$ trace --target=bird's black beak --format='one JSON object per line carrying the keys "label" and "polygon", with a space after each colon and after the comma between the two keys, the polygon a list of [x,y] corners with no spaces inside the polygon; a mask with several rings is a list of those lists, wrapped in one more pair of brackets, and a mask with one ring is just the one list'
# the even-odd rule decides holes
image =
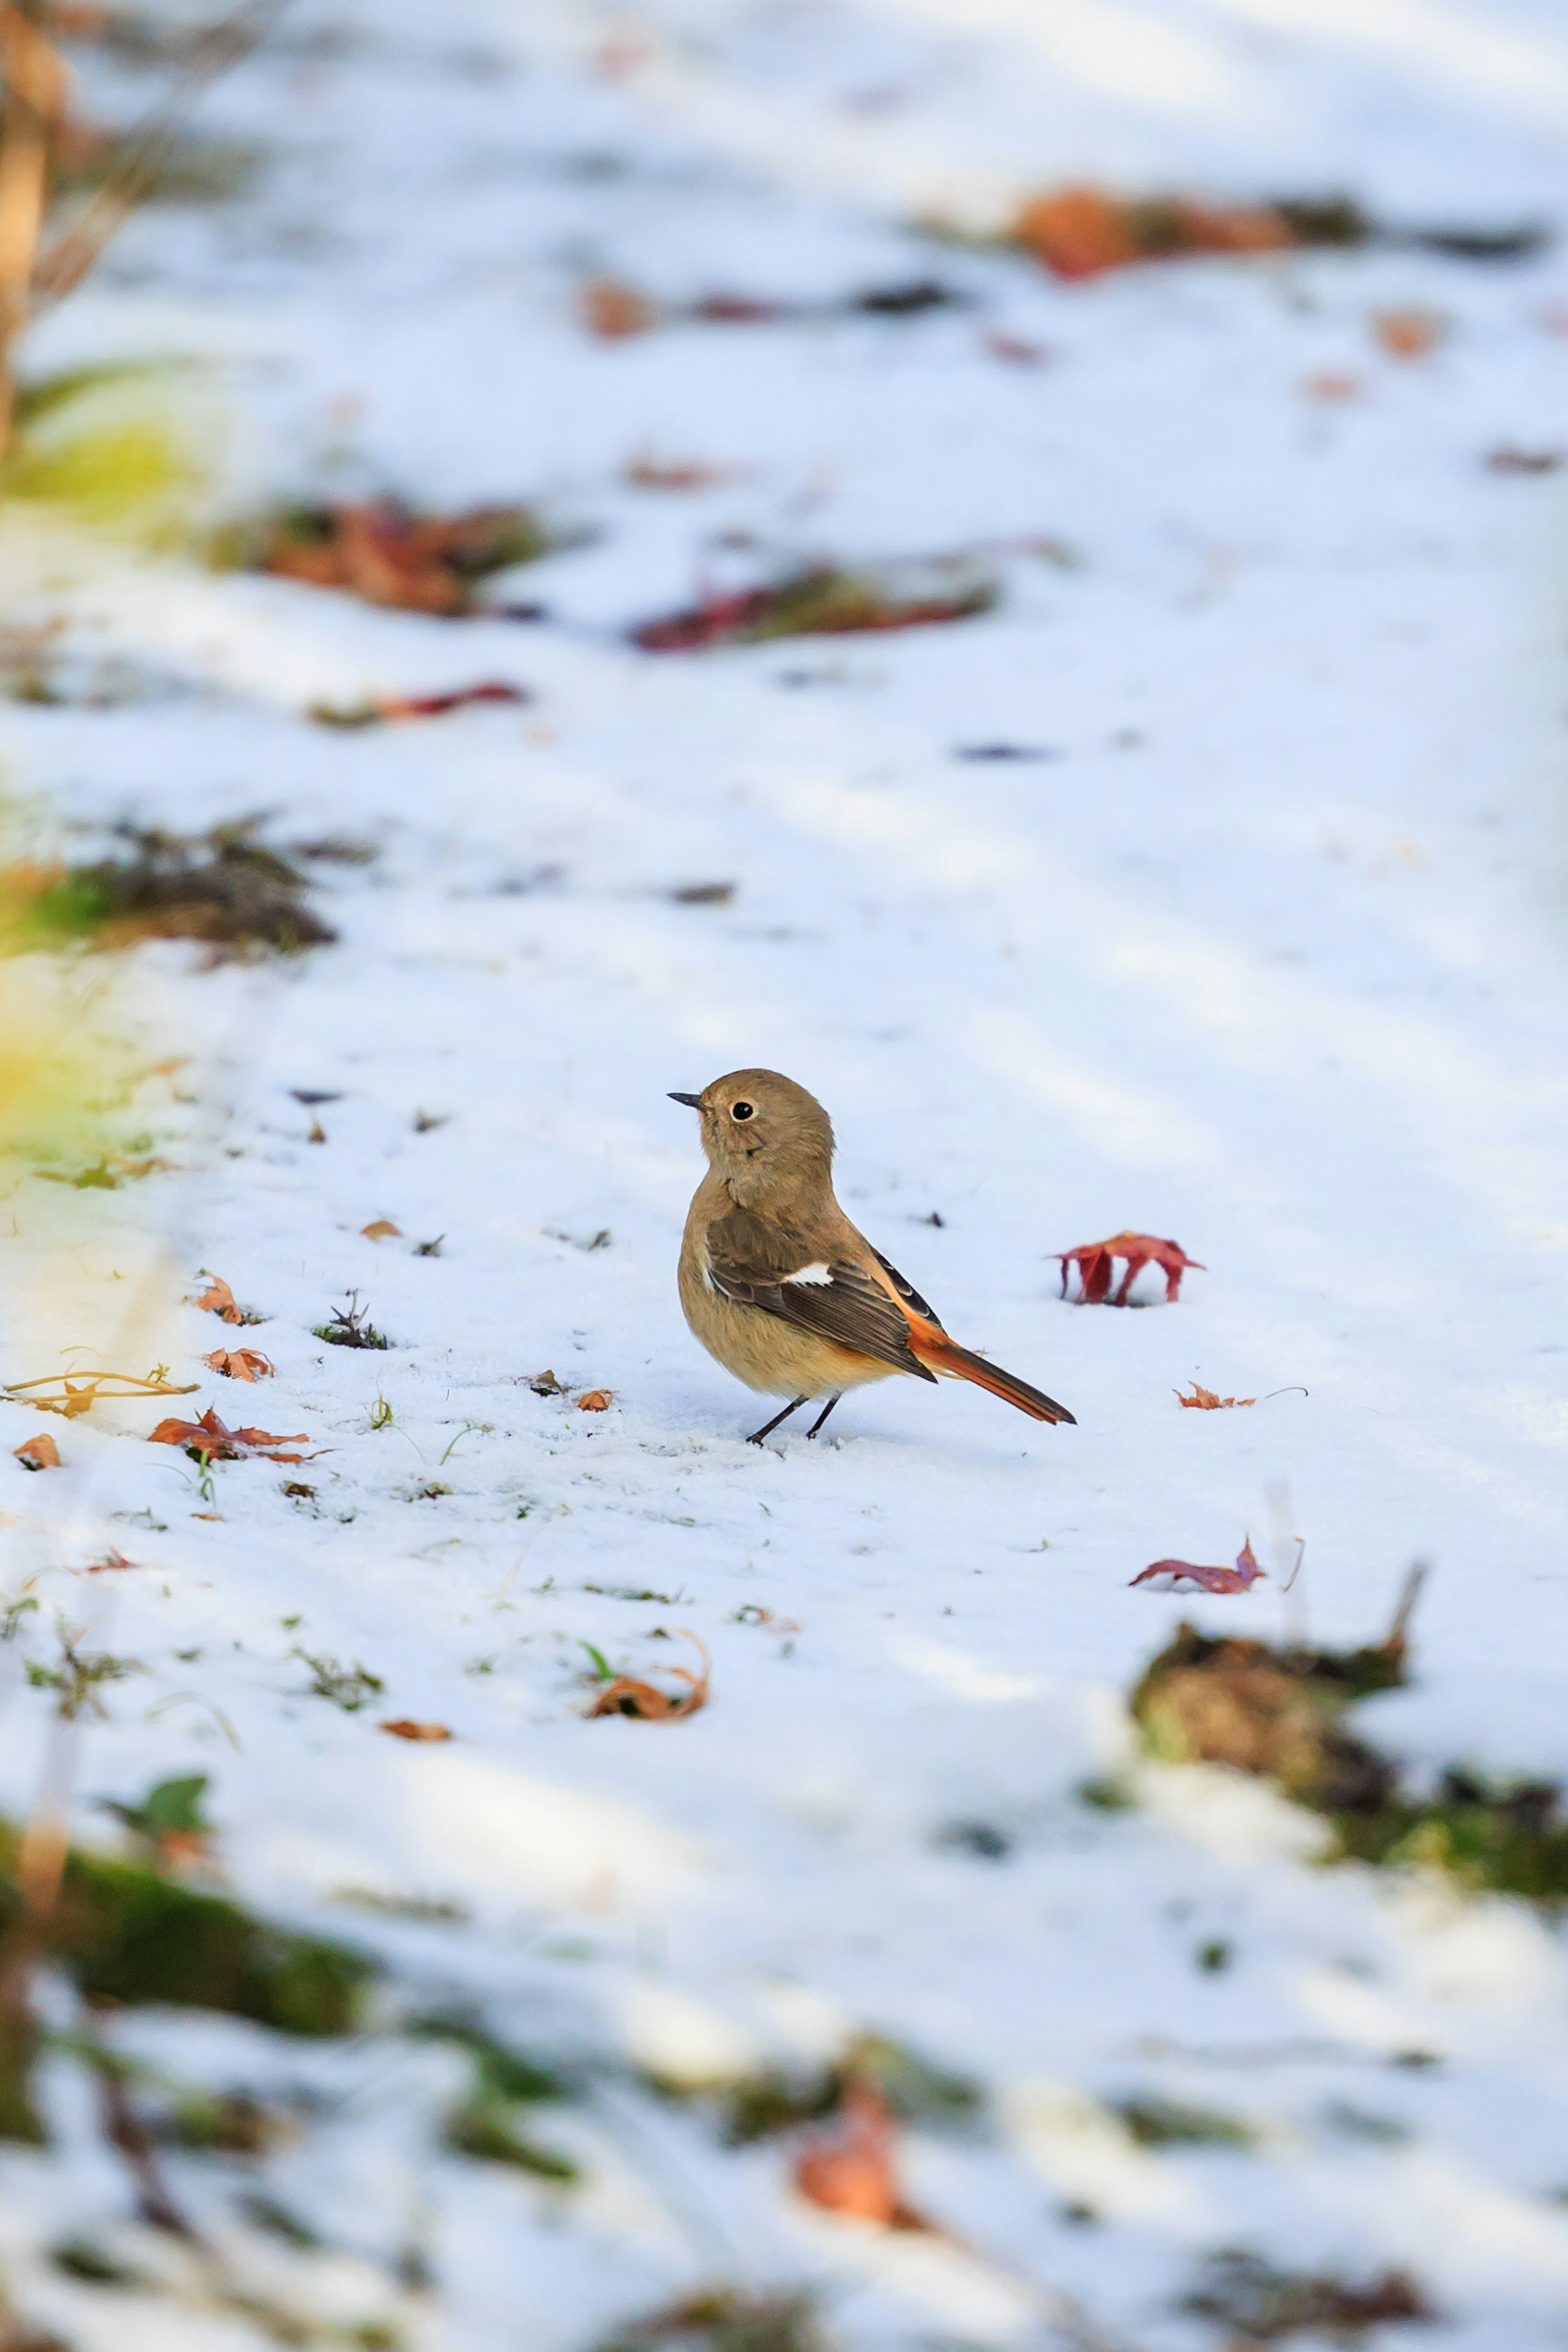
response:
{"label": "bird's black beak", "polygon": [[701,1099],[700,1096],[689,1093],[671,1091],[668,1097],[690,1108],[701,1108]]}

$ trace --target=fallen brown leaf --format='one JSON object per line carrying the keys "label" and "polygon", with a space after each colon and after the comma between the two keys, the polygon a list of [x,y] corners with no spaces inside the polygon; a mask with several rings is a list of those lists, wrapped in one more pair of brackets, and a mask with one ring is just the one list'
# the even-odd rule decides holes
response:
{"label": "fallen brown leaf", "polygon": [[401,1237],[401,1230],[391,1219],[382,1218],[374,1221],[362,1229],[362,1236],[374,1241]]}
{"label": "fallen brown leaf", "polygon": [[1325,405],[1343,404],[1359,396],[1363,388],[1361,379],[1352,373],[1338,371],[1321,371],[1304,378],[1301,389],[1308,398]]}
{"label": "fallen brown leaf", "polygon": [[201,1359],[207,1367],[221,1375],[251,1382],[274,1375],[275,1368],[270,1360],[258,1350],[247,1349],[226,1350],[218,1349]]}
{"label": "fallen brown leaf", "polygon": [[405,1740],[415,1742],[437,1742],[448,1740],[453,1736],[447,1727],[438,1723],[416,1721],[408,1717],[382,1721],[377,1727],[384,1732]]}
{"label": "fallen brown leaf", "polygon": [[568,1385],[560,1381],[552,1370],[546,1370],[526,1378],[524,1383],[530,1387],[533,1393],[542,1397],[563,1395],[570,1392]]}
{"label": "fallen brown leaf", "polygon": [[488,704],[525,704],[532,698],[526,690],[510,682],[486,681],[466,688],[417,696],[379,696],[353,704],[312,703],[308,714],[319,723],[351,730],[405,720],[435,718],[470,707]]}
{"label": "fallen brown leaf", "polygon": [[588,280],[580,290],[579,306],[583,323],[595,336],[609,340],[623,339],[647,332],[658,323],[658,308],[632,286],[606,277]]}
{"label": "fallen brown leaf", "polygon": [[724,469],[698,461],[663,461],[642,456],[628,462],[624,470],[624,478],[630,486],[657,490],[687,492],[699,490],[719,484],[727,478]]}
{"label": "fallen brown leaf", "polygon": [[1185,1408],[1210,1411],[1227,1408],[1251,1406],[1258,1401],[1254,1398],[1242,1399],[1233,1396],[1221,1397],[1217,1392],[1202,1386],[1194,1380],[1190,1383],[1193,1392],[1189,1395],[1184,1394],[1179,1389],[1173,1391],[1179,1403]]}
{"label": "fallen brown leaf", "polygon": [[815,2205],[843,2216],[890,2229],[922,2231],[931,2226],[905,2200],[897,2173],[892,2115],[881,2094],[866,2082],[852,2079],[847,2086],[833,2130],[816,2138],[795,2158],[792,2172],[796,2191]]}
{"label": "fallen brown leaf", "polygon": [[110,1544],[102,1559],[88,1563],[86,1572],[92,1574],[127,1570],[132,1570],[136,1565]]}
{"label": "fallen brown leaf", "polygon": [[56,1441],[48,1433],[41,1433],[14,1449],[15,1455],[27,1470],[37,1472],[44,1469],[61,1466],[61,1459]]}
{"label": "fallen brown leaf", "polygon": [[229,1430],[211,1407],[195,1422],[166,1418],[150,1434],[148,1442],[183,1446],[194,1454],[210,1459],[235,1460],[258,1456],[287,1464],[298,1464],[313,1456],[277,1450],[304,1441],[306,1433],[276,1435],[250,1426]]}
{"label": "fallen brown leaf", "polygon": [[719,646],[752,644],[795,636],[884,633],[967,619],[990,610],[997,599],[996,582],[980,578],[949,591],[910,581],[910,593],[890,576],[886,580],[826,565],[813,565],[767,585],[714,595],[691,607],[640,625],[631,631],[632,641],[646,650],[659,652],[694,651]]}
{"label": "fallen brown leaf", "polygon": [[235,1299],[229,1285],[221,1277],[211,1276],[209,1279],[209,1287],[195,1302],[198,1307],[216,1314],[226,1322],[236,1325],[242,1323],[245,1318]]}
{"label": "fallen brown leaf", "polygon": [[1414,307],[1375,311],[1372,318],[1373,335],[1382,349],[1390,355],[1405,361],[1429,356],[1447,332],[1447,323],[1442,314],[1427,309]]}
{"label": "fallen brown leaf", "polygon": [[1194,254],[1236,254],[1277,250],[1293,242],[1291,230],[1279,212],[1269,206],[1205,205],[1180,196],[1130,200],[1089,185],[1071,185],[1029,199],[1013,221],[1012,236],[1061,278],[1080,279],[1134,263]]}
{"label": "fallen brown leaf", "polygon": [[699,1672],[674,1665],[665,1671],[687,1688],[674,1696],[648,1681],[626,1675],[616,1675],[600,1685],[588,1713],[591,1718],[619,1713],[639,1720],[668,1721],[692,1715],[706,1704],[709,1696],[710,1662],[705,1646],[696,1635],[683,1629],[677,1629],[698,1651],[703,1663]]}
{"label": "fallen brown leaf", "polygon": [[1047,347],[1033,341],[993,330],[984,337],[984,348],[994,358],[1013,365],[1037,366],[1045,364],[1052,355]]}
{"label": "fallen brown leaf", "polygon": [[1557,470],[1564,464],[1565,452],[1560,447],[1524,448],[1513,444],[1501,444],[1488,452],[1485,461],[1488,469],[1496,473],[1516,475],[1540,475]]}
{"label": "fallen brown leaf", "polygon": [[600,1412],[607,1410],[614,1400],[614,1392],[607,1390],[591,1390],[583,1392],[577,1399],[577,1410],[584,1412]]}
{"label": "fallen brown leaf", "polygon": [[454,616],[471,611],[477,584],[487,573],[542,554],[547,540],[534,518],[519,507],[488,507],[453,515],[418,514],[390,499],[364,503],[285,509],[243,534],[237,553],[254,567],[320,587],[347,590],[375,605]]}

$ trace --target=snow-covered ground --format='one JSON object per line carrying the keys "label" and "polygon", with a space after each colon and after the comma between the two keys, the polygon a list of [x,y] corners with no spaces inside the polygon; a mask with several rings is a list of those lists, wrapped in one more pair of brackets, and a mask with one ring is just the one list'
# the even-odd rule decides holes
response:
{"label": "snow-covered ground", "polygon": [[[1415,2272],[1454,2352],[1542,2352],[1568,2341],[1568,1969],[1558,1933],[1525,1906],[1311,1865],[1296,1817],[1255,1786],[1146,1772],[1136,1810],[1097,1812],[1076,1791],[1125,1759],[1124,1693],[1173,1625],[1374,1638],[1414,1555],[1436,1563],[1415,1626],[1415,1680],[1359,1719],[1411,1765],[1568,1776],[1563,1622],[1568,1262],[1563,477],[1489,471],[1489,451],[1568,442],[1568,254],[1491,268],[1405,250],[1147,268],[1068,289],[1023,258],[914,234],[913,218],[993,226],[1020,191],[1081,173],[1243,194],[1346,189],[1395,221],[1554,217],[1568,164],[1568,10],[1547,0],[651,0],[631,12],[527,0],[302,0],[201,118],[274,151],[256,191],[221,210],[147,212],[35,339],[35,363],[175,351],[210,360],[237,494],[392,488],[432,505],[525,496],[581,541],[517,577],[545,625],[395,616],[302,587],[106,554],[69,577],[11,545],[11,605],[184,688],[106,709],[7,707],[1,730],[12,792],[56,824],[133,816],[189,829],[264,808],[280,842],[344,833],[381,849],[321,892],[342,941],[291,964],[205,970],[185,948],[142,949],[103,1006],[166,1071],[140,1097],[165,1170],[110,1195],[23,1181],[9,1196],[4,1377],[163,1360],[226,1419],[309,1433],[310,1466],[219,1465],[210,1500],[142,1403],[56,1423],[66,1466],[6,1493],[7,1594],[35,1573],[43,1607],[0,1655],[0,1807],[22,1814],[45,1771],[49,1696],[26,1682],[61,1620],[142,1666],[81,1733],[77,1822],[175,1771],[209,1770],[225,1871],[256,1905],[381,1952],[395,2003],[464,1998],[520,2045],[580,2059],[595,2086],[537,2126],[585,2168],[571,2190],[439,2153],[444,2053],[380,2042],[325,2051],[170,2014],[125,2025],[123,2044],[207,2082],[314,2085],[327,2120],[265,2170],[331,2251],[288,2258],[290,2294],[452,2352],[574,2352],[697,2279],[812,2284],[846,2352],[1042,2344],[1051,2289],[1142,2352],[1215,2343],[1177,2304],[1205,2252],[1247,2244],[1286,2268]],[[889,1383],[847,1400],[821,1441],[741,1442],[762,1413],[685,1333],[673,1263],[700,1154],[679,1089],[753,1063],[788,1070],[832,1110],[845,1204],[963,1339],[1065,1400],[1079,1426],[1039,1429],[975,1391]],[[791,2195],[786,2143],[736,2151],[618,2065],[701,2082],[827,2056],[869,2032],[985,2085],[984,2126],[904,2141],[910,2196],[970,2248],[836,2222]],[[68,2057],[49,2062],[53,2149],[0,2148],[0,2264],[12,2302],[88,2352],[262,2342],[234,2313],[63,2276],[46,2247],[122,2228],[133,2194]],[[786,558],[876,559],[998,549],[999,608],[951,628],[679,656],[636,652],[629,625]],[[719,289],[816,299],[935,276],[968,308],[592,339],[577,318],[581,281],[607,273],[674,305]],[[1201,1258],[1176,1307],[1124,1314],[1063,1304],[1053,1253],[1131,1225]],[[646,1673],[685,1628],[712,1654],[710,1705],[670,1727],[585,1717],[584,1643]],[[312,724],[308,704],[513,678],[531,702],[353,736]],[[1137,2094],[1226,2111],[1255,2129],[1252,2148],[1141,2148],[1108,2104]],[[1193,1603],[1127,1589],[1152,1559],[1228,1559],[1250,1528],[1271,1576],[1248,1597]],[[353,1715],[310,1695],[300,1650],[379,1675],[384,1697]],[[323,1347],[311,1330],[353,1289],[393,1342],[384,1355]],[[268,1319],[237,1335],[191,1306],[204,1266]],[[238,1338],[267,1350],[276,1381],[242,1390],[199,1361]],[[1440,312],[1429,356],[1384,351],[1375,312]],[[224,2179],[189,2158],[174,2173],[214,2231],[234,2231]],[[695,492],[629,484],[638,457],[720,469]],[[1188,1380],[1270,1402],[1213,1415],[1177,1409]],[[526,1384],[542,1368],[615,1400],[595,1414]],[[100,110],[132,113],[144,84],[90,66]],[[447,1746],[388,1739],[382,1716],[443,1722]],[[425,1924],[363,1907],[363,1893],[451,1907]],[[0,1459],[43,1423],[0,1405]],[[412,2237],[435,2284],[388,2284]],[[136,1572],[82,1576],[112,1541]]]}

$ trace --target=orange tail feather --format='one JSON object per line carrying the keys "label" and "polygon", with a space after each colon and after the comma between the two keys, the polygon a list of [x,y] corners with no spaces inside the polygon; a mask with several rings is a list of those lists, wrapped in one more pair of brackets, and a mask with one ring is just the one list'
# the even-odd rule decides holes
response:
{"label": "orange tail feather", "polygon": [[910,1345],[917,1359],[934,1372],[968,1381],[1008,1402],[1033,1418],[1051,1423],[1075,1423],[1075,1417],[1068,1409],[1020,1380],[959,1345],[934,1326],[911,1318]]}

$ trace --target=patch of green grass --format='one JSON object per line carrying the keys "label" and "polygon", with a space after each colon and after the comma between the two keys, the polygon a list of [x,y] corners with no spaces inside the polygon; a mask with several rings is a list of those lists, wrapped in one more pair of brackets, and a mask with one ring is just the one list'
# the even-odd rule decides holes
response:
{"label": "patch of green grass", "polygon": [[353,1667],[345,1667],[331,1654],[307,1653],[298,1646],[289,1654],[311,1669],[310,1694],[326,1698],[348,1714],[361,1711],[372,1698],[379,1697],[384,1691],[384,1680],[356,1662]]}
{"label": "patch of green grass", "polygon": [[[340,1944],[272,1927],[226,1897],[192,1891],[139,1864],[75,1850],[67,1858],[60,1895],[49,1924],[46,1948],[84,1992],[124,2003],[151,2002],[219,2011],[291,2034],[328,2037],[353,2031],[375,1964]],[[17,1832],[0,1823],[0,1934],[16,1926],[22,1913],[16,1881]]]}
{"label": "patch of green grass", "polygon": [[1257,2135],[1253,2128],[1236,2116],[1167,2098],[1163,2095],[1153,2093],[1131,2095],[1110,2103],[1137,2145],[1150,2149],[1174,2147],[1215,2147],[1249,2148],[1256,2145]]}
{"label": "patch of green grass", "polygon": [[352,1290],[342,1307],[334,1309],[329,1321],[312,1328],[314,1336],[331,1345],[357,1349],[385,1350],[389,1344],[385,1336],[368,1321],[368,1308],[360,1307],[358,1290]]}
{"label": "patch of green grass", "polygon": [[1370,2330],[1398,2323],[1429,2323],[1438,2316],[1414,2279],[1405,2272],[1391,2271],[1362,2283],[1331,2273],[1284,2272],[1247,2250],[1226,2249],[1209,2257],[1199,2284],[1182,2299],[1179,2309],[1225,2328],[1233,2346],[1267,2347],[1302,2335],[1346,2347],[1359,2344]]}
{"label": "patch of green grass", "polygon": [[51,2249],[50,2259],[58,2270],[79,2282],[97,2285],[121,2287],[142,2287],[148,2284],[144,2274],[110,2255],[93,2241],[79,2235],[60,2242]]}
{"label": "patch of green grass", "polygon": [[568,2084],[561,2075],[527,2053],[521,2053],[499,2040],[471,2016],[451,2012],[434,2012],[415,2017],[403,2029],[414,2038],[441,2042],[462,2051],[474,2062],[477,2081],[489,2097],[522,2102],[557,2100],[568,2095]]}
{"label": "patch of green grass", "polygon": [[501,2164],[542,2179],[566,2184],[578,2179],[578,2168],[570,2159],[525,2139],[515,2127],[506,2103],[479,2095],[461,2103],[448,2117],[444,2135],[445,2145],[455,2152],[483,2161]]}
{"label": "patch of green grass", "polygon": [[707,2287],[649,2314],[624,2323],[596,2347],[596,2352],[826,2352],[825,2343],[816,2323],[814,2297],[798,2291],[773,2293],[724,2285]]}

